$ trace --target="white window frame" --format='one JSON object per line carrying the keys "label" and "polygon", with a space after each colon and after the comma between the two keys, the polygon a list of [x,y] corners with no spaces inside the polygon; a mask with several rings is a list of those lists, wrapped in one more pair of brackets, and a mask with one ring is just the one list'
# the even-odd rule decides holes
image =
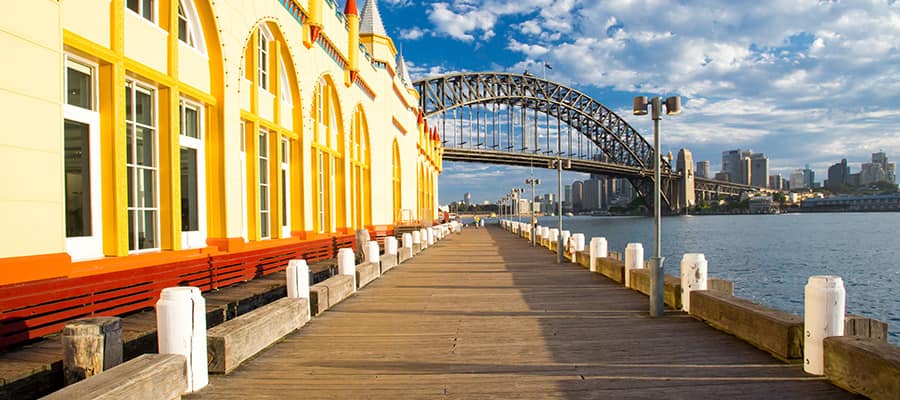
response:
{"label": "white window frame", "polygon": [[144,20],[151,22],[156,24],[158,20],[158,16],[159,0],[151,0],[152,2],[151,18],[147,19],[143,14],[144,11],[143,6],[143,0],[138,0],[138,11],[135,11],[129,8],[126,0],[124,5],[126,12],[130,12],[138,16]]}
{"label": "white window frame", "polygon": [[[270,205],[271,197],[271,177],[269,174],[272,150],[269,144],[269,137],[272,133],[265,128],[260,128],[257,134],[258,139],[257,152],[257,166],[259,166],[259,161],[266,160],[265,170],[260,169],[258,172],[258,190],[257,194],[258,198],[257,204],[258,206],[258,220],[260,224],[259,231],[261,240],[271,239],[273,230]],[[266,141],[266,151],[264,156],[260,151],[262,147],[261,142]],[[262,232],[262,220],[267,220],[267,232]],[[263,201],[261,194],[264,189],[267,201]],[[262,178],[265,174],[267,178],[264,184]]]}
{"label": "white window frame", "polygon": [[[145,249],[141,249],[136,236],[134,243],[137,248],[133,250],[129,249],[129,254],[138,254],[154,252],[159,252],[161,248],[161,238],[160,193],[159,153],[160,149],[159,142],[159,137],[158,88],[155,86],[131,77],[126,77],[126,86],[131,86],[134,93],[141,91],[150,95],[152,107],[152,119],[154,135],[154,167],[152,168],[131,166],[126,163],[126,173],[131,174],[131,168],[151,169],[155,171],[154,188],[155,200],[155,208],[149,207],[135,207],[127,206],[128,211],[156,211],[155,226],[155,247]],[[126,195],[131,196],[135,195],[133,192]],[[138,220],[134,220],[136,228]],[[133,110],[131,115],[136,116]],[[131,123],[137,125],[136,121]],[[136,102],[132,102],[133,107]],[[137,187],[137,181],[134,186]]]}
{"label": "white window frame", "polygon": [[247,175],[246,138],[246,124],[242,119],[240,126],[240,177],[241,200],[242,230],[242,237],[246,243],[249,238],[248,233],[249,219],[247,202],[248,204]]}
{"label": "white window frame", "polygon": [[199,138],[193,138],[185,135],[183,126],[180,127],[179,142],[180,147],[184,147],[192,149],[197,152],[197,165],[196,170],[197,174],[198,218],[198,231],[181,231],[181,245],[183,249],[201,248],[206,247],[207,232],[206,219],[206,180],[204,135],[205,131],[204,107],[199,103],[182,98],[179,107],[179,111],[183,116],[184,108],[190,108],[196,111],[198,120],[197,126]]}
{"label": "white window frame", "polygon": [[178,0],[186,17],[188,30],[188,42],[181,41],[196,50],[205,56],[206,54],[206,44],[201,23],[195,6],[193,0]]}
{"label": "white window frame", "polygon": [[329,183],[330,196],[329,200],[330,208],[330,221],[329,232],[334,232],[336,227],[336,217],[337,213],[336,206],[336,186],[335,181],[336,173],[335,169],[336,165],[336,158],[333,156],[329,156],[329,162],[330,166],[329,175],[330,178]]}
{"label": "white window frame", "polygon": [[[90,110],[67,104],[67,100],[64,100],[64,119],[88,125],[89,131],[89,162],[91,186],[90,190],[91,200],[91,236],[66,237],[66,250],[74,262],[103,257],[102,227],[102,194],[100,152],[100,115],[98,111],[98,83],[97,74],[99,70],[97,64],[67,53],[63,69],[68,70],[70,64],[74,64],[80,67],[90,69],[92,94]],[[68,90],[67,79],[64,79],[64,90]]]}
{"label": "white window frame", "polygon": [[325,220],[325,212],[326,208],[325,201],[325,182],[324,178],[325,170],[324,166],[325,164],[325,158],[327,155],[326,151],[319,150],[318,159],[317,181],[318,197],[319,201],[318,202],[319,208],[318,212],[319,230],[318,228],[319,233],[324,233],[326,229]]}
{"label": "white window frame", "polygon": [[283,204],[282,208],[281,235],[282,239],[291,237],[291,186],[290,159],[291,155],[290,144],[290,139],[283,136],[280,140],[281,163],[280,161],[281,179],[281,199]]}
{"label": "white window frame", "polygon": [[268,31],[262,23],[258,28],[257,56],[258,54],[257,77],[257,85],[262,89],[268,91],[270,86],[271,74],[269,67],[269,63],[271,56],[268,46],[274,39],[272,35]]}
{"label": "white window frame", "polygon": [[280,100],[283,104],[291,106],[293,105],[291,93],[291,90],[286,68],[282,58],[280,61],[279,85],[280,93]]}

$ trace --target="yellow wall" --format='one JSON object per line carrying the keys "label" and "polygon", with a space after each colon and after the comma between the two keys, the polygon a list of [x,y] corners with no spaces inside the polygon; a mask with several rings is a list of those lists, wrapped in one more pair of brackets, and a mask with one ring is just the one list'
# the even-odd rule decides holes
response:
{"label": "yellow wall", "polygon": [[[313,159],[314,119],[312,101],[316,85],[323,76],[333,77],[344,147],[338,151],[348,155],[349,135],[356,109],[366,116],[369,178],[362,202],[368,204],[365,220],[373,225],[394,225],[393,148],[395,140],[401,156],[401,208],[416,211],[418,191],[430,193],[429,209],[436,209],[436,188],[418,188],[419,183],[436,185],[436,180],[418,177],[421,150],[417,114],[418,100],[393,73],[396,51],[389,37],[368,42],[375,59],[388,63],[388,68],[375,68],[358,47],[350,49],[346,23],[325,0],[301,0],[296,3],[306,12],[319,4],[323,39],[333,44],[339,61],[352,52],[359,53],[359,80],[375,94],[371,96],[357,84],[344,81],[346,70],[318,44],[310,41],[310,25],[299,25],[278,0],[195,1],[201,16],[208,49],[205,55],[173,38],[170,23],[177,0],[161,1],[156,24],[124,9],[125,0],[32,0],[8,2],[0,16],[0,48],[15,56],[0,77],[0,105],[10,117],[0,135],[0,187],[13,188],[0,193],[0,220],[5,222],[0,234],[0,262],[5,258],[65,252],[62,128],[64,37],[77,47],[74,52],[98,62],[103,80],[100,86],[115,95],[101,100],[103,148],[103,209],[104,252],[109,256],[127,255],[127,216],[124,210],[124,103],[120,88],[127,75],[157,86],[156,96],[160,113],[160,202],[163,250],[178,250],[179,193],[177,171],[177,100],[185,93],[205,106],[208,238],[222,240],[241,238],[248,217],[241,209],[240,131],[242,118],[252,113],[265,126],[294,139],[292,167],[292,231],[314,232]],[[254,31],[263,22],[282,38],[278,50],[285,60],[293,60],[294,110],[283,110],[276,90],[272,95],[260,94],[246,75],[246,49]],[[350,178],[352,158],[344,155],[336,169],[347,174],[338,192],[338,228],[351,228],[354,183]],[[270,82],[279,82],[278,65],[270,69]],[[272,186],[271,195],[278,196],[277,185]],[[9,229],[13,226],[28,226],[32,229]],[[273,147],[271,163],[277,163]],[[274,234],[281,225],[272,225]]]}
{"label": "yellow wall", "polygon": [[61,86],[63,69],[60,4],[55,0],[5,1],[0,18],[0,47],[7,56],[4,62],[4,73],[0,75],[0,107],[5,115],[4,126],[0,131],[0,193],[0,244],[0,257],[13,257],[37,254],[59,253],[64,251],[65,228],[63,222],[63,211],[62,94]]}

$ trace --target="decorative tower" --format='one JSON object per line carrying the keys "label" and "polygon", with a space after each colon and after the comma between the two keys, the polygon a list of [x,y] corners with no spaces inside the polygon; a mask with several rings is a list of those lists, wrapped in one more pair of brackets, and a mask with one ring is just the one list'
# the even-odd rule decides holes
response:
{"label": "decorative tower", "polygon": [[387,34],[378,9],[377,0],[367,0],[360,13],[360,42],[364,45],[375,60],[386,64],[395,70],[394,63],[397,51],[391,38]]}
{"label": "decorative tower", "polygon": [[360,20],[355,0],[347,0],[344,11],[348,24],[349,29],[348,38],[348,64],[345,76],[345,85],[348,87],[354,83],[359,72],[359,44],[360,36],[359,32],[360,24]]}

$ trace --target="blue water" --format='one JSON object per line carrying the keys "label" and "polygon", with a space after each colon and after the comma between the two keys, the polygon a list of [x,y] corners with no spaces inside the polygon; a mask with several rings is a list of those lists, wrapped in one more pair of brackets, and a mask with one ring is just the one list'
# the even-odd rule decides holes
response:
{"label": "blue water", "polygon": [[[847,294],[847,313],[866,316],[889,323],[890,342],[900,345],[900,249],[897,245],[897,234],[900,227],[900,213],[830,213],[826,214],[803,214],[665,217],[662,221],[662,253],[665,258],[665,273],[678,276],[680,260],[684,253],[704,253],[709,265],[709,276],[732,280],[735,285],[735,295],[799,315],[803,314],[804,287],[810,275],[837,275],[843,278]],[[576,216],[563,218],[564,229],[576,233],[584,233],[588,242],[591,237],[602,236],[607,238],[610,250],[622,252],[629,241],[643,243],[645,258],[652,255],[653,233],[653,219],[645,217],[588,217]],[[539,219],[539,224],[556,228],[556,217],[548,217]]]}

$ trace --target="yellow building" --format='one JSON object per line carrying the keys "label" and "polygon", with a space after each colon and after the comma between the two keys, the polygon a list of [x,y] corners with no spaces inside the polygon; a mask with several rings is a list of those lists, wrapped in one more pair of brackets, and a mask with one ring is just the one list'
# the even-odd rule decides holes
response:
{"label": "yellow building", "polygon": [[211,260],[214,256],[252,254],[268,249],[288,249],[295,254],[348,237],[358,229],[387,234],[400,222],[427,223],[436,218],[437,178],[441,168],[439,139],[424,124],[405,64],[384,29],[375,0],[368,0],[359,12],[354,0],[340,6],[331,0],[32,0],[6,2],[0,17],[0,46],[7,58],[0,82],[0,107],[7,118],[0,137],[0,286],[51,279],[74,279],[135,270],[143,274],[192,260]]}

